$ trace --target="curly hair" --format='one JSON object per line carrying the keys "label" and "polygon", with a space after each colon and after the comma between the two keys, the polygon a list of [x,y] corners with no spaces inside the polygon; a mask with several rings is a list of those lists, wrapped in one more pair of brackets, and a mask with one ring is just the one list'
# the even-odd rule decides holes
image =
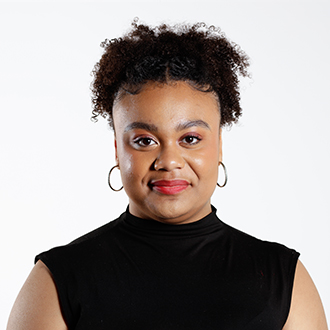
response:
{"label": "curly hair", "polygon": [[132,30],[121,38],[106,40],[100,46],[104,48],[104,53],[92,72],[94,79],[91,86],[93,111],[92,112],[92,119],[96,121],[99,115],[108,118],[109,124],[113,129],[112,107],[115,101],[122,92],[133,94],[137,94],[146,83],[152,81],[162,83],[167,83],[173,81],[184,81],[201,91],[215,93],[218,97],[221,120],[221,126],[236,123],[242,112],[240,105],[239,80],[237,75],[249,76],[247,69],[249,65],[249,60],[247,56],[238,46],[227,39],[218,27],[208,26],[204,23],[198,23],[193,25],[185,24],[170,26],[165,24],[152,28],[143,24],[138,24],[138,18],[132,22]]}

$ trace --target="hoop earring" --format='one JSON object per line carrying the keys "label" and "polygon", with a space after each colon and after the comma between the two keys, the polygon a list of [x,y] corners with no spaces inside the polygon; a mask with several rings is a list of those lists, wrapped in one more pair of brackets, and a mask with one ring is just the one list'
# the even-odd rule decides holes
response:
{"label": "hoop earring", "polygon": [[217,184],[218,187],[222,188],[226,185],[228,177],[227,175],[227,171],[225,165],[221,162],[220,161],[219,165],[222,165],[224,171],[225,177],[224,183],[221,185],[218,183]]}
{"label": "hoop earring", "polygon": [[111,174],[114,169],[117,168],[119,169],[119,165],[117,165],[113,166],[110,170],[110,171],[108,175],[108,182],[109,186],[112,190],[117,192],[122,190],[123,189],[123,185],[120,189],[116,189],[112,187],[110,180]]}

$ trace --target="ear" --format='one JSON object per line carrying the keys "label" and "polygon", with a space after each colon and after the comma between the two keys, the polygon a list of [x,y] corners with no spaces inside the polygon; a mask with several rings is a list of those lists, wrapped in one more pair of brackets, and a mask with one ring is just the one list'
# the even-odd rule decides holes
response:
{"label": "ear", "polygon": [[222,130],[220,127],[219,132],[219,165],[221,161],[222,163]]}
{"label": "ear", "polygon": [[114,135],[114,140],[115,154],[115,160],[117,165],[119,165],[119,161],[118,156],[117,146],[116,135]]}

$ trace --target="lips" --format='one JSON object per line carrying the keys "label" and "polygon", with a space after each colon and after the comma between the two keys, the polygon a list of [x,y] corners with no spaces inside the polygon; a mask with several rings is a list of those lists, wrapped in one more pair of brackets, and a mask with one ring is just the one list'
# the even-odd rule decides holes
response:
{"label": "lips", "polygon": [[150,185],[153,190],[166,195],[172,195],[177,194],[186,189],[187,189],[189,185],[190,185],[188,181],[184,180],[155,180],[157,181],[152,181]]}

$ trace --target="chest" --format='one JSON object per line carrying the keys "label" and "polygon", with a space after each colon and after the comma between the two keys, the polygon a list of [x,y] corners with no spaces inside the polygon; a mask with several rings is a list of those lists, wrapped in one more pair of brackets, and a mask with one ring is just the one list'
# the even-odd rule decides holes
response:
{"label": "chest", "polygon": [[197,244],[188,251],[181,249],[176,250],[171,243],[171,248],[146,246],[127,247],[112,252],[101,264],[94,259],[85,275],[92,278],[77,283],[77,305],[74,309],[79,310],[77,329],[222,329],[226,330],[235,329],[257,330],[262,329],[281,329],[281,318],[279,310],[279,301],[272,296],[271,275],[262,261],[250,260],[238,251],[234,253],[220,245],[211,243],[205,245]]}

